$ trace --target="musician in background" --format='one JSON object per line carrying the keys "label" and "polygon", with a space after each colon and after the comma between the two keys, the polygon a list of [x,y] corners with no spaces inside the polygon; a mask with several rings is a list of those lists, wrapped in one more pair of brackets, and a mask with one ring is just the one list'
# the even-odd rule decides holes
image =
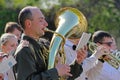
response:
{"label": "musician in background", "polygon": [[[111,80],[119,80],[120,79],[119,74],[120,76],[120,67],[117,69],[116,69],[106,62],[104,62],[102,72],[103,75],[109,75],[111,78]],[[119,59],[119,55],[116,55],[120,53],[117,48],[116,42],[114,37],[112,37],[113,42],[112,42],[110,51],[111,51],[112,54]],[[107,72],[107,73],[106,74],[106,72]]]}
{"label": "musician in background", "polygon": [[75,67],[77,68],[73,71],[74,74],[77,73],[77,72],[80,68],[80,74],[78,75],[82,76],[75,79],[74,77],[72,80],[85,80],[86,79],[86,75],[85,74],[88,70],[92,68],[98,59],[100,57],[105,54],[109,54],[107,53],[102,53],[103,51],[107,51],[109,50],[104,47],[105,46],[100,46],[93,55],[88,58],[86,58],[88,54],[87,55],[88,51],[88,48],[86,44],[83,48],[82,48],[76,51],[76,47],[80,39],[81,38],[77,39],[66,39],[66,42],[64,47],[66,56],[66,63],[72,66],[74,63],[75,63],[79,64],[79,67]]}
{"label": "musician in background", "polygon": [[[81,79],[84,80],[116,80],[120,79],[119,75],[120,75],[116,69],[114,68],[109,64],[102,59],[98,57],[99,59],[95,62],[93,67],[89,69],[84,73],[86,77],[85,79]],[[105,31],[97,31],[95,32],[94,33],[92,37],[92,41],[98,45],[98,48],[100,46],[104,46],[103,51],[104,49],[106,50],[105,51],[106,52],[101,52],[101,49],[100,52],[101,53],[110,53],[111,46],[113,42],[112,36],[107,32]],[[79,77],[84,77],[82,75]],[[79,80],[81,78],[77,79]],[[106,58],[108,57],[103,57]],[[108,48],[106,49],[105,48]],[[84,65],[84,62],[83,63]]]}
{"label": "musician in background", "polygon": [[[71,73],[75,76],[73,77],[68,78],[68,80],[73,80],[79,76],[82,72],[83,70],[81,65],[82,61],[86,58],[87,54],[87,48],[86,44],[85,47],[81,49],[76,51],[76,47],[80,39],[66,39],[66,42],[64,46],[64,49],[66,57],[66,64],[70,65],[70,66],[75,68],[72,70],[71,69]],[[74,66],[75,63],[76,66]]]}
{"label": "musician in background", "polygon": [[23,31],[22,27],[16,22],[7,22],[5,26],[4,31],[6,33],[11,33],[16,35],[18,40],[18,44],[20,41],[21,35]]}

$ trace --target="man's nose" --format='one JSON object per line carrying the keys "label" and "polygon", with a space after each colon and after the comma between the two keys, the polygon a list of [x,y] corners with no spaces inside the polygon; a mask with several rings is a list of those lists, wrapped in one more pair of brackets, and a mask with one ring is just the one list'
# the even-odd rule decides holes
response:
{"label": "man's nose", "polygon": [[46,20],[44,22],[45,27],[46,26],[48,26],[48,24]]}

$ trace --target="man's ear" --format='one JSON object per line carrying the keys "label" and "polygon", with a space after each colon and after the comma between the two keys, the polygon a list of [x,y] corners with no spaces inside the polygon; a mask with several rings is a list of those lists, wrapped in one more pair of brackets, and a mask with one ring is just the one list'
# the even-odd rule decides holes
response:
{"label": "man's ear", "polygon": [[31,24],[31,20],[27,19],[25,21],[25,26],[26,28],[30,28]]}

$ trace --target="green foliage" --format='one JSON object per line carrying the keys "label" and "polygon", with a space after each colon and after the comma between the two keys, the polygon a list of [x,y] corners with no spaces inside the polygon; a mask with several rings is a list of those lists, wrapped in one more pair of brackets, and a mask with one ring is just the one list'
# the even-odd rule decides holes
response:
{"label": "green foliage", "polygon": [[4,32],[4,28],[6,23],[10,21],[17,21],[17,17],[18,13],[16,10],[8,9],[3,9],[1,10],[0,11],[0,16],[1,14],[0,19],[0,35]]}
{"label": "green foliage", "polygon": [[[88,28],[89,28],[88,31],[92,33],[97,30],[105,30],[111,32],[111,27],[112,29],[112,30],[117,31],[115,30],[120,31],[119,25],[120,27],[119,21],[120,23],[120,17],[117,16],[120,16],[120,13],[119,8],[120,10],[119,6],[118,9],[116,4],[115,6],[115,3],[119,3],[115,0],[91,0],[93,1],[87,0],[83,0],[85,1],[80,0],[80,1],[76,3],[79,3],[75,5],[75,7],[82,11],[85,15],[88,21],[88,25],[89,23]],[[118,35],[117,33],[116,35]]]}
{"label": "green foliage", "polygon": [[27,4],[27,0],[13,0],[14,4],[13,5],[14,8],[19,8],[17,7],[21,8],[23,7]]}
{"label": "green foliage", "polygon": [[24,8],[22,7],[29,5],[37,6],[44,11],[42,12],[44,13],[49,24],[50,29],[54,29],[53,30],[56,28],[53,28],[54,24],[54,18],[55,14],[60,8],[64,7],[69,6],[79,9],[86,17],[88,21],[88,32],[92,33],[97,30],[105,30],[109,32],[114,35],[116,36],[114,37],[120,37],[119,35],[120,31],[120,16],[120,1],[118,0],[0,0],[0,18],[0,34],[4,33],[3,32],[4,27],[6,23],[6,22],[11,21],[17,21],[18,9]]}

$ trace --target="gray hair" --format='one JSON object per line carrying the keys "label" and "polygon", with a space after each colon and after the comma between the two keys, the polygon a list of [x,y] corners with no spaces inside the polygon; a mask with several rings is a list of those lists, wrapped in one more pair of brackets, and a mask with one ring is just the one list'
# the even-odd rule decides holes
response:
{"label": "gray hair", "polygon": [[5,33],[1,35],[3,36],[0,37],[0,46],[3,45],[8,41],[10,40],[8,39],[15,38],[17,39],[17,37],[13,34],[9,33]]}

